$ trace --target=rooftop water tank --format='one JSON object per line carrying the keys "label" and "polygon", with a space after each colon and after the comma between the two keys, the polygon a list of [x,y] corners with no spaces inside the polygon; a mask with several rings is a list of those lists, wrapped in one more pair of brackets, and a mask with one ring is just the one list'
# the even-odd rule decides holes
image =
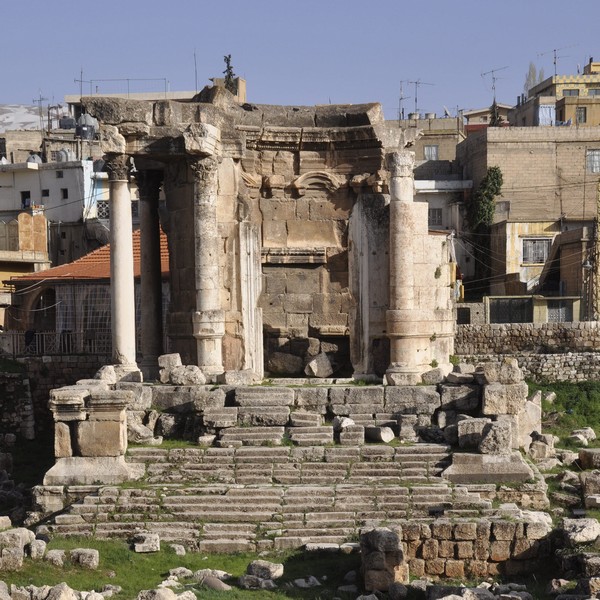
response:
{"label": "rooftop water tank", "polygon": [[68,116],[64,116],[59,119],[59,128],[62,129],[72,129],[76,128],[76,120],[72,117]]}
{"label": "rooftop water tank", "polygon": [[33,163],[42,164],[42,159],[39,155],[35,154],[30,154],[26,161],[28,163]]}
{"label": "rooftop water tank", "polygon": [[78,118],[75,134],[76,137],[83,139],[90,140],[94,139],[96,132],[98,128],[98,122],[95,118],[88,114],[84,113]]}

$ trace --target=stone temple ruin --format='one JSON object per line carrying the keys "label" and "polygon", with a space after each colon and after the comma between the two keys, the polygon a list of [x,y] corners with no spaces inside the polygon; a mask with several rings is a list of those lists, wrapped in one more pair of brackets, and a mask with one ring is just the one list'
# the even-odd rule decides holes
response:
{"label": "stone temple ruin", "polygon": [[[267,550],[349,542],[362,527],[395,524],[397,564],[369,575],[374,590],[412,574],[485,577],[507,569],[523,573],[545,559],[548,549],[540,540],[549,532],[533,511],[547,505],[544,480],[518,453],[541,427],[540,398],[527,399],[527,388],[515,361],[452,370],[454,318],[451,250],[447,236],[427,232],[427,204],[414,202],[412,139],[386,124],[379,105],[304,107],[238,105],[224,89],[214,86],[190,102],[84,99],[85,108],[98,119],[111,183],[111,243],[113,366],[102,369],[97,378],[52,391],[50,405],[55,423],[55,464],[35,491],[37,511],[30,520],[51,515],[50,530],[68,535],[128,536],[143,529],[202,551]],[[140,365],[136,361],[130,214],[128,182],[133,167],[140,194],[142,296]],[[160,225],[167,235],[170,254],[170,305],[162,316],[159,240]],[[198,447],[167,450],[159,447],[163,436],[198,441]],[[497,486],[498,482],[521,483],[525,492]],[[499,515],[494,502],[513,502]],[[507,528],[502,524],[507,516],[522,525]],[[441,517],[448,526],[434,528]],[[267,373],[270,385],[259,385]]]}

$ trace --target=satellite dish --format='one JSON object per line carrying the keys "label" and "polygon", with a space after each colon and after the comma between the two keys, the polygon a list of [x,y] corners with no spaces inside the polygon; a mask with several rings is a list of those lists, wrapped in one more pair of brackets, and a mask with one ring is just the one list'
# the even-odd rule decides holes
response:
{"label": "satellite dish", "polygon": [[443,104],[444,113],[444,117],[451,117],[451,115],[449,109],[444,105]]}

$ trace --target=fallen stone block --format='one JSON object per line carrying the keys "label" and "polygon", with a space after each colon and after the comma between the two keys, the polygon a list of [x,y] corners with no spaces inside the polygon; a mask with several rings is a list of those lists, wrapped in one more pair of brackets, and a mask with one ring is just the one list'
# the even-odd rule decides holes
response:
{"label": "fallen stone block", "polygon": [[93,570],[97,569],[99,566],[99,553],[97,549],[77,548],[70,551],[70,558],[71,562],[85,568]]}
{"label": "fallen stone block", "polygon": [[134,551],[138,553],[143,553],[156,552],[160,551],[160,539],[158,534],[150,533],[138,533],[134,535],[132,542]]}
{"label": "fallen stone block", "polygon": [[365,439],[372,442],[379,443],[388,443],[395,439],[395,435],[392,429],[388,427],[378,427],[368,426],[364,428],[365,435]]}

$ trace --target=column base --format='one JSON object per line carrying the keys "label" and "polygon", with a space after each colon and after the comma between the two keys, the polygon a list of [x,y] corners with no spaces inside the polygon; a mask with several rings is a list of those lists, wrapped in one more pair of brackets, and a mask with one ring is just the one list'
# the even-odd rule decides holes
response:
{"label": "column base", "polygon": [[114,457],[74,457],[57,459],[56,464],[44,475],[43,485],[81,485],[104,484],[117,484],[141,478],[144,470],[143,466],[126,463],[123,455]]}
{"label": "column base", "polygon": [[391,365],[385,373],[384,384],[392,386],[413,386],[422,383],[422,370],[417,370],[413,367],[404,367]]}
{"label": "column base", "polygon": [[158,356],[149,356],[142,359],[139,365],[144,381],[159,381],[159,373],[160,369],[158,365]]}
{"label": "column base", "polygon": [[143,378],[142,371],[138,368],[137,364],[117,364],[113,365],[117,381],[118,382],[135,382],[139,383],[143,382]]}

